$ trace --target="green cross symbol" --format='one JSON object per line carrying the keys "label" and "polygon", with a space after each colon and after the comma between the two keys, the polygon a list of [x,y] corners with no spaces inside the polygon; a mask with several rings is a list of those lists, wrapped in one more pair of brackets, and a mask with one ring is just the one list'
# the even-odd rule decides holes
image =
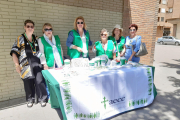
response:
{"label": "green cross symbol", "polygon": [[65,89],[64,92],[67,93],[71,91],[69,89]]}
{"label": "green cross symbol", "polygon": [[136,103],[139,105],[139,99]]}
{"label": "green cross symbol", "polygon": [[66,108],[68,111],[71,110],[71,106],[67,106]]}
{"label": "green cross symbol", "polygon": [[146,103],[146,100],[144,98],[144,103]]}
{"label": "green cross symbol", "polygon": [[97,116],[99,119],[100,116],[100,112],[97,112]]}
{"label": "green cross symbol", "polygon": [[94,118],[98,117],[97,116],[95,112],[94,114]]}
{"label": "green cross symbol", "polygon": [[64,96],[69,97],[70,97],[70,94],[64,94]]}
{"label": "green cross symbol", "polygon": [[76,114],[78,113],[74,114],[74,116],[77,120],[78,117],[78,114]]}
{"label": "green cross symbol", "polygon": [[129,100],[129,108],[131,106],[131,102]]}
{"label": "green cross symbol", "polygon": [[69,97],[65,97],[65,100],[69,100],[71,98]]}
{"label": "green cross symbol", "polygon": [[67,100],[69,101],[66,101],[66,105],[71,105],[72,104],[71,101]]}
{"label": "green cross symbol", "polygon": [[70,85],[69,82],[64,82],[63,85],[66,86]]}
{"label": "green cross symbol", "polygon": [[150,82],[152,82],[152,79],[147,80]]}
{"label": "green cross symbol", "polygon": [[133,101],[132,104],[133,107],[135,105],[135,101]]}
{"label": "green cross symbol", "polygon": [[152,90],[152,88],[151,88],[147,91],[151,92]]}
{"label": "green cross symbol", "polygon": [[105,96],[103,99],[105,100],[100,103],[104,103],[104,107],[106,110],[106,102],[108,102],[108,100],[106,100]]}
{"label": "green cross symbol", "polygon": [[90,118],[93,118],[93,114],[91,112],[90,114]]}

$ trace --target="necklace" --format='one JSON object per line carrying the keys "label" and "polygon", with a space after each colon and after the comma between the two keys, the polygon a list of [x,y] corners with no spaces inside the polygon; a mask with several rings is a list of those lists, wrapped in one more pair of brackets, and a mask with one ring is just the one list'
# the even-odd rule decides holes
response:
{"label": "necklace", "polygon": [[[24,34],[27,40],[30,45],[32,53],[35,54],[36,52],[36,48],[35,43],[32,35],[32,42],[30,42],[26,34],[27,33]],[[33,50],[33,42],[35,47]]]}

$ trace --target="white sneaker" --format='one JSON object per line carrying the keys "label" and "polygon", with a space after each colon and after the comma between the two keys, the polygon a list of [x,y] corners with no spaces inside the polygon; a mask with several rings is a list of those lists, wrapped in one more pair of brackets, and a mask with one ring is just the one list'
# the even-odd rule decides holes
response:
{"label": "white sneaker", "polygon": [[41,107],[45,107],[46,106],[46,102],[41,102]]}
{"label": "white sneaker", "polygon": [[33,106],[33,103],[32,102],[28,102],[27,104],[27,108],[28,106],[29,108]]}

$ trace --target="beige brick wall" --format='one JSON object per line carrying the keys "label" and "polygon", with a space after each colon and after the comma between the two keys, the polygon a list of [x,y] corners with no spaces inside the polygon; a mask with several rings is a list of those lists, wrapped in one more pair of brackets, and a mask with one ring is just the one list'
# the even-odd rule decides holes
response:
{"label": "beige brick wall", "polygon": [[[42,36],[42,27],[45,22],[48,22],[52,24],[54,29],[54,35],[59,35],[63,49],[64,55],[66,55],[67,48],[65,44],[68,34],[69,30],[73,29],[73,23],[75,18],[80,15],[84,17],[90,33],[91,40],[95,42],[100,39],[99,33],[102,28],[107,28],[111,34],[114,24],[118,24],[122,25],[122,18],[123,0],[119,0],[120,2],[116,5],[112,6],[111,0],[105,0],[106,2],[99,0],[98,5],[102,2],[104,7],[100,7],[93,8],[92,2],[91,0],[87,1],[80,7],[78,7],[78,4],[75,4],[74,0],[69,0],[68,4],[71,4],[71,6],[67,6],[65,3],[59,4],[48,3],[48,1],[42,2],[38,1],[31,0],[0,0],[0,59],[0,101],[16,98],[24,96],[24,92],[23,83],[18,74],[15,70],[13,62],[11,57],[9,54],[12,45],[17,37],[24,32],[23,26],[23,22],[27,19],[32,19],[35,23],[35,31],[34,33],[38,36]],[[90,4],[91,8],[86,5]],[[91,58],[94,54],[90,54]],[[105,7],[109,9],[105,10],[104,8]],[[49,1],[54,1],[50,0]]]}
{"label": "beige brick wall", "polygon": [[147,55],[140,58],[140,63],[146,64],[149,65],[153,65],[154,57],[155,45],[157,29],[157,25],[158,11],[159,0],[125,0],[124,3],[123,23],[124,35],[129,35],[129,33],[128,26],[133,23],[137,24],[139,28],[138,27],[137,35],[143,36],[142,37],[142,42],[145,42],[148,52],[148,54]]}

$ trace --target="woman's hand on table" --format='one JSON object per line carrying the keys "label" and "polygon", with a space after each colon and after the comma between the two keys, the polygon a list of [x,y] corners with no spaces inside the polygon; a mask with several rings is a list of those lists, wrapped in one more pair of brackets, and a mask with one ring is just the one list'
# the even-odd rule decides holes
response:
{"label": "woman's hand on table", "polygon": [[128,61],[132,61],[132,55],[128,60]]}
{"label": "woman's hand on table", "polygon": [[49,69],[47,65],[47,64],[42,65],[44,66],[44,70],[48,70]]}
{"label": "woman's hand on table", "polygon": [[115,60],[116,62],[120,62],[120,60],[116,59]]}
{"label": "woman's hand on table", "polygon": [[79,47],[77,47],[77,49],[79,52],[83,52],[81,48]]}

